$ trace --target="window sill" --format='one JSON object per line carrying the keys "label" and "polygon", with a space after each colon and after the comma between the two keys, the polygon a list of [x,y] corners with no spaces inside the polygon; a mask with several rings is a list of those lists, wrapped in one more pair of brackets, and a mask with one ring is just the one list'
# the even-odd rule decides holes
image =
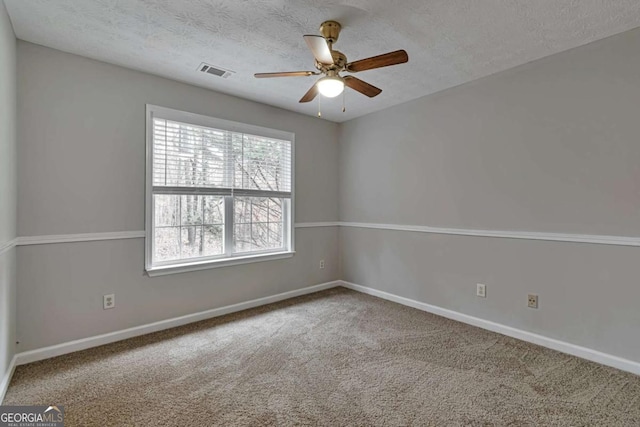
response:
{"label": "window sill", "polygon": [[294,256],[295,251],[287,251],[274,253],[241,256],[219,260],[209,261],[205,261],[166,266],[155,267],[146,269],[147,274],[151,277],[195,271],[229,266],[275,260],[289,258]]}

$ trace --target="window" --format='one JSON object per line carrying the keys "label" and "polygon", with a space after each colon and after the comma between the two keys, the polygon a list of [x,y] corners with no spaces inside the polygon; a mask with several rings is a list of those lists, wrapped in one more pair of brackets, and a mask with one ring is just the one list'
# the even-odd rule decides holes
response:
{"label": "window", "polygon": [[150,275],[162,274],[287,257],[293,255],[293,187],[293,134],[154,106],[147,106],[147,155],[146,268]]}

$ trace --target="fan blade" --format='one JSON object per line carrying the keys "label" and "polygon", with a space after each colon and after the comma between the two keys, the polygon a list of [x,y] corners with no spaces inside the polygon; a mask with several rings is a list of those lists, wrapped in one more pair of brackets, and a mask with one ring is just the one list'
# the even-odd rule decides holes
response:
{"label": "fan blade", "polygon": [[371,98],[376,96],[382,92],[382,90],[353,76],[345,76],[343,79],[345,85]]}
{"label": "fan blade", "polygon": [[280,72],[262,73],[258,73],[254,74],[254,77],[259,78],[282,77],[289,77],[308,76],[320,74],[312,71],[311,71],[294,71],[290,72]]}
{"label": "fan blade", "polygon": [[304,103],[312,101],[318,94],[318,91],[317,86],[314,82],[314,84],[305,94],[299,101],[300,103]]}
{"label": "fan blade", "polygon": [[399,64],[408,62],[408,55],[406,51],[402,50],[396,51],[348,63],[345,67],[346,71],[351,72],[357,72]]}
{"label": "fan blade", "polygon": [[330,65],[334,63],[334,61],[328,44],[325,38],[321,36],[315,35],[304,35],[304,39],[316,60],[321,64]]}

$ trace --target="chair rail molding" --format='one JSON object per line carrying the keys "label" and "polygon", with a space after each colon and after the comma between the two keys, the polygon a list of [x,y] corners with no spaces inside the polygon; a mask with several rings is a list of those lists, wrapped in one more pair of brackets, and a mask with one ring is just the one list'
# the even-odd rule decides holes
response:
{"label": "chair rail molding", "polygon": [[[602,235],[542,232],[528,231],[475,229],[413,225],[340,221],[322,221],[318,222],[302,222],[294,224],[296,229],[339,227],[370,229],[406,232],[453,235],[476,237],[516,239],[574,243],[597,244],[623,246],[640,247],[640,237],[634,236]],[[0,254],[14,246],[19,246],[94,241],[145,238],[144,229],[135,231],[106,232],[88,233],[28,236],[19,237],[0,245]]]}
{"label": "chair rail molding", "polygon": [[410,232],[415,232],[435,234],[441,234],[482,237],[550,241],[576,243],[600,244],[624,246],[640,246],[640,237],[603,235],[577,234],[525,231],[470,229],[413,225],[388,224],[361,222],[350,222],[342,221],[339,226],[344,227],[361,228]]}
{"label": "chair rail molding", "polygon": [[18,238],[15,238],[8,241],[0,243],[0,255],[1,255],[15,247],[18,243]]}
{"label": "chair rail molding", "polygon": [[103,232],[91,233],[69,234],[30,236],[18,237],[17,242],[18,246],[36,245],[60,243],[67,243],[93,241],[108,240],[115,240],[141,238],[145,237],[145,231],[122,231],[120,232]]}

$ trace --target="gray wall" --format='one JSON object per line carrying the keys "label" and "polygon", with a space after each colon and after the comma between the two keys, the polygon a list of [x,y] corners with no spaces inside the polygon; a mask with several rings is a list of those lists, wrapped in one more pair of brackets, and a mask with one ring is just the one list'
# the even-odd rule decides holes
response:
{"label": "gray wall", "polygon": [[[16,41],[11,23],[4,7],[4,3],[0,1],[0,248],[16,237],[16,209],[17,205],[16,162],[17,141],[16,136]],[[0,379],[3,377],[14,353],[15,344],[16,313],[15,309],[16,301],[15,247],[0,253]]]}
{"label": "gray wall", "polygon": [[[462,228],[640,236],[640,28],[588,45],[345,123],[340,131],[340,217],[341,221],[420,225]],[[341,228],[342,275],[345,280],[639,361],[640,299],[640,248],[424,234],[410,232]],[[540,294],[540,309],[526,308],[526,293]],[[488,298],[475,298],[475,283],[486,283]]]}
{"label": "gray wall", "polygon": [[[144,226],[144,103],[148,103],[296,132],[296,222],[347,221],[484,229],[637,236],[640,229],[640,156],[638,106],[640,95],[640,30],[636,30],[339,125],[19,41],[18,45],[18,188],[19,235],[23,236],[141,230]],[[296,230],[296,256],[291,259],[153,278],[143,276],[143,239],[22,246],[18,251],[18,329],[23,351],[257,298],[339,278],[627,358],[640,362],[640,313],[635,304],[640,300],[640,265],[636,260],[640,249],[600,245],[441,235],[382,230],[328,227]],[[116,293],[117,309],[102,311],[102,294]],[[525,308],[527,292],[540,294],[539,310]],[[488,285],[488,298],[475,298],[475,283]],[[326,270],[317,269],[320,258],[328,261]]]}
{"label": "gray wall", "polygon": [[[20,236],[144,230],[145,104],[149,103],[210,116],[296,132],[296,222],[336,221],[338,216],[337,125],[328,122],[135,71],[103,63],[20,41],[18,47],[18,124],[20,144],[18,155],[18,227]],[[338,279],[338,230],[334,227],[296,229],[296,255],[289,259],[152,278],[143,275],[144,239],[137,239],[26,246],[18,248],[18,312],[19,350],[24,351],[262,297]],[[102,295],[116,293],[116,309],[102,310]],[[319,270],[319,259],[326,259],[326,269]]]}

